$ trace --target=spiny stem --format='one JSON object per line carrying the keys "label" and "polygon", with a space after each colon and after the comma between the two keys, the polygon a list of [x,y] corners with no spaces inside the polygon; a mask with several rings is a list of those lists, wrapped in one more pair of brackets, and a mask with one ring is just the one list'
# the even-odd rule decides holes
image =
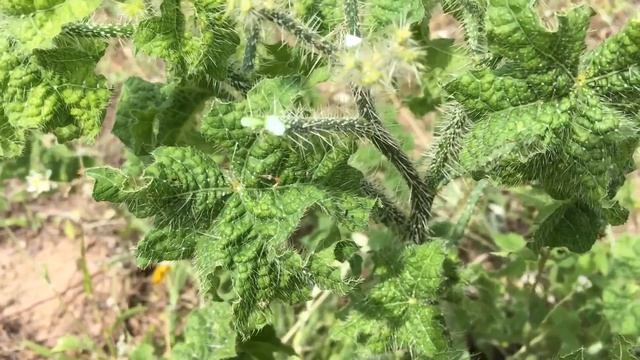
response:
{"label": "spiny stem", "polygon": [[451,232],[449,237],[453,242],[457,242],[464,236],[464,232],[468,225],[470,221],[474,211],[484,192],[484,191],[488,184],[488,180],[480,180],[476,185],[471,192],[468,198],[464,208],[456,223]]}
{"label": "spiny stem", "polygon": [[274,10],[262,9],[253,10],[258,16],[271,22],[286,30],[305,43],[312,47],[323,55],[333,59],[335,55],[335,49],[332,43],[328,41],[308,27],[296,20],[283,13]]}
{"label": "spiny stem", "polygon": [[310,134],[322,136],[322,135],[339,134],[355,135],[357,137],[366,139],[369,138],[371,127],[365,122],[358,117],[348,117],[344,118],[336,117],[308,117],[286,116],[281,119],[286,124],[287,132],[292,135],[303,135]]}
{"label": "spiny stem", "polygon": [[232,87],[239,91],[243,94],[247,95],[245,94],[254,86],[253,82],[248,79],[243,75],[239,73],[233,68],[229,66],[228,73],[228,77],[225,81]]}
{"label": "spiny stem", "polygon": [[394,201],[391,200],[378,185],[366,180],[362,180],[362,189],[367,196],[374,198],[378,200],[378,205],[374,210],[373,215],[376,222],[383,224],[389,228],[394,230],[401,235],[406,235],[407,233],[408,219],[404,212],[398,208]]}
{"label": "spiny stem", "polygon": [[260,36],[260,29],[259,22],[252,15],[247,21],[245,27],[246,41],[243,58],[242,69],[242,73],[249,73],[253,71],[255,65],[255,61],[257,50],[257,46]]}
{"label": "spiny stem", "polygon": [[425,180],[428,191],[428,203],[429,209],[431,209],[433,201],[440,187],[449,180],[448,172],[450,165],[456,161],[461,145],[461,141],[469,126],[469,119],[461,106],[454,104],[449,106],[445,112],[446,116],[442,125],[438,131],[439,136],[424,158],[429,159],[428,171]]}
{"label": "spiny stem", "polygon": [[85,23],[72,23],[64,26],[62,32],[65,35],[90,38],[114,38],[118,37],[123,38],[132,38],[134,31],[134,27],[130,25],[97,25]]}
{"label": "spiny stem", "polygon": [[[407,154],[403,152],[397,140],[388,132],[375,108],[370,91],[352,84],[352,90],[360,117],[368,122],[368,126],[371,130],[368,134],[368,138],[377,149],[394,165],[410,188],[412,205],[410,223],[410,238],[417,243],[422,243],[426,240],[427,232],[427,222],[429,218],[430,207],[426,185],[423,181],[414,165]],[[255,11],[258,16],[270,21],[293,34],[300,40],[335,62],[335,47],[321,36],[299,22],[285,14],[273,10],[259,9]],[[358,23],[357,0],[345,0],[345,10],[347,14],[348,28],[352,30],[357,37],[360,33]]]}
{"label": "spiny stem", "polygon": [[478,54],[484,54],[487,49],[486,44],[487,44],[484,20],[485,16],[485,10],[483,5],[477,0],[445,0],[442,5],[444,11],[452,14],[457,20],[461,22],[465,32],[465,37],[473,53]]}
{"label": "spiny stem", "polygon": [[360,37],[361,33],[359,27],[359,22],[358,7],[357,0],[345,0],[344,5],[345,15],[347,27],[349,34]]}
{"label": "spiny stem", "polygon": [[[360,116],[372,124],[374,130],[370,140],[379,150],[398,170],[410,188],[411,196],[410,237],[414,242],[419,244],[425,242],[427,235],[427,224],[430,214],[431,202],[430,204],[427,188],[414,165],[406,153],[401,148],[395,138],[386,130],[380,117],[375,108],[372,96],[369,90],[352,84],[351,87]],[[358,13],[357,0],[345,0],[345,10],[347,26],[355,36],[360,36],[358,21]]]}

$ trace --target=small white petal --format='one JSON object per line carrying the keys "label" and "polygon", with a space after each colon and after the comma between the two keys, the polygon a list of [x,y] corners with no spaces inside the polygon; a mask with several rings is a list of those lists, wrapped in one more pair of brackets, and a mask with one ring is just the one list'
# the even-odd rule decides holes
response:
{"label": "small white petal", "polygon": [[363,40],[362,38],[354,35],[348,34],[346,34],[344,39],[344,43],[346,48],[352,48],[357,46],[361,44]]}
{"label": "small white petal", "polygon": [[286,130],[286,126],[282,120],[278,117],[273,115],[269,115],[271,116],[267,116],[265,124],[265,129],[269,132],[273,134],[273,135],[280,136],[284,135],[284,134]]}
{"label": "small white petal", "polygon": [[254,128],[262,126],[264,123],[262,119],[261,118],[251,117],[243,117],[241,120],[241,124],[243,127]]}

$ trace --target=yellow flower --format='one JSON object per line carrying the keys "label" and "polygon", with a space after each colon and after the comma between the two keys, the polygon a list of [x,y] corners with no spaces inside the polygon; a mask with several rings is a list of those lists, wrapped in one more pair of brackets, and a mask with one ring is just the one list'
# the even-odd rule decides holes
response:
{"label": "yellow flower", "polygon": [[404,27],[397,28],[395,31],[395,39],[398,44],[403,44],[405,43],[411,38],[412,34],[410,29],[409,26],[402,26]]}
{"label": "yellow flower", "polygon": [[136,18],[140,16],[143,16],[146,9],[146,6],[143,0],[130,0],[123,3],[119,3],[119,5],[124,14],[131,18]]}
{"label": "yellow flower", "polygon": [[158,264],[155,268],[152,275],[151,282],[154,284],[159,284],[163,282],[171,268],[172,267],[168,264]]}

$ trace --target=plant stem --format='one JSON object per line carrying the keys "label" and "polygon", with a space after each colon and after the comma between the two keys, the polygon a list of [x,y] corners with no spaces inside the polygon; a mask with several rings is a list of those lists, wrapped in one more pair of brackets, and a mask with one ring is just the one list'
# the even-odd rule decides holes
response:
{"label": "plant stem", "polygon": [[407,231],[408,219],[404,212],[398,208],[394,202],[375,184],[369,181],[363,180],[362,185],[362,189],[367,196],[374,198],[378,200],[378,205],[374,210],[373,216],[376,222],[382,223],[389,228],[393,229],[401,235],[406,235]]}
{"label": "plant stem", "polygon": [[538,261],[538,265],[536,275],[534,281],[531,288],[531,292],[530,296],[533,297],[536,295],[536,289],[541,280],[544,273],[544,269],[547,261],[550,255],[550,251],[544,247],[540,249],[541,254]]}
{"label": "plant stem", "polygon": [[431,209],[435,197],[440,187],[450,180],[448,173],[451,166],[457,159],[461,144],[461,140],[468,130],[469,124],[469,119],[461,106],[454,104],[449,106],[445,112],[446,116],[441,127],[438,131],[439,135],[436,141],[431,147],[428,152],[424,157],[429,160],[428,168],[425,180],[428,191],[428,208]]}
{"label": "plant stem", "polygon": [[246,74],[252,72],[254,68],[255,64],[255,59],[257,51],[257,46],[260,36],[260,29],[259,22],[253,16],[249,16],[245,25],[246,41],[243,58],[242,68],[242,72]]}
{"label": "plant stem", "polygon": [[[427,237],[427,223],[430,211],[430,205],[427,187],[409,157],[401,148],[398,141],[388,132],[375,108],[374,102],[369,90],[352,84],[352,91],[358,110],[359,116],[367,122],[367,136],[369,140],[396,168],[409,186],[411,194],[410,238],[417,244],[423,243]],[[335,62],[335,47],[315,32],[287,15],[273,10],[260,9],[254,11],[261,17],[272,22],[291,33],[303,42]],[[347,16],[347,26],[355,36],[359,36],[357,4],[356,0],[349,0],[344,2]]]}
{"label": "plant stem", "polygon": [[322,291],[320,295],[310,304],[308,305],[306,310],[300,314],[298,319],[296,322],[287,332],[281,339],[282,343],[286,344],[290,342],[298,332],[305,324],[310,318],[313,314],[329,297],[332,293],[329,291]]}
{"label": "plant stem", "polygon": [[426,240],[427,230],[427,222],[430,216],[430,205],[428,189],[408,155],[402,150],[399,144],[393,136],[385,129],[381,119],[376,111],[372,101],[371,95],[369,90],[353,85],[352,89],[360,115],[364,119],[370,122],[372,129],[370,140],[373,144],[397,169],[409,187],[411,194],[410,237],[414,242],[420,244]]}
{"label": "plant stem", "polygon": [[64,26],[62,32],[65,35],[90,38],[113,38],[117,37],[124,38],[132,38],[134,31],[134,27],[130,25],[97,25],[85,23],[72,23]]}
{"label": "plant stem", "polygon": [[476,185],[469,196],[466,204],[458,220],[453,228],[451,232],[450,238],[453,242],[457,242],[463,237],[465,229],[466,229],[473,214],[473,212],[481,198],[489,182],[485,180],[480,180]]}
{"label": "plant stem", "polygon": [[[397,140],[388,132],[375,108],[374,102],[370,90],[352,83],[351,88],[360,116],[371,124],[373,129],[370,140],[374,145],[398,170],[408,185],[411,192],[411,213],[409,223],[409,234],[411,239],[418,244],[425,242],[427,235],[427,223],[430,216],[431,204],[428,189],[408,155],[402,150]],[[345,14],[348,30],[355,36],[361,36],[359,25],[357,0],[345,0]]]}
{"label": "plant stem", "polygon": [[253,10],[258,16],[270,21],[294,35],[294,36],[312,47],[320,53],[332,59],[335,57],[335,49],[333,44],[322,38],[323,37],[296,20],[283,13],[274,10],[262,9]]}

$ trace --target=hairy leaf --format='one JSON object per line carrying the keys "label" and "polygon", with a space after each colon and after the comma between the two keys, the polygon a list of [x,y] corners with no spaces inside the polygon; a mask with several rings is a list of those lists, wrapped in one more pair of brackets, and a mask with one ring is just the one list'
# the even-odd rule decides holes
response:
{"label": "hairy leaf", "polygon": [[213,94],[210,90],[202,88],[194,84],[184,83],[163,84],[151,83],[136,77],[131,77],[125,82],[117,111],[113,132],[128,147],[137,155],[147,155],[154,149],[160,146],[183,145],[196,143],[200,136],[196,130],[197,124],[195,116],[206,100]]}
{"label": "hairy leaf", "polygon": [[32,55],[19,56],[14,42],[5,39],[0,42],[0,51],[6,54],[0,59],[0,89],[3,103],[0,109],[0,131],[7,134],[0,142],[0,156],[5,157],[13,157],[21,152],[26,130],[39,129],[52,132],[62,141],[81,137],[86,140],[92,140],[98,134],[111,93],[103,76],[94,74],[95,63],[103,56],[105,47],[104,43],[89,41],[77,41],[60,37],[55,43],[56,47],[44,50],[35,50]]}
{"label": "hairy leaf", "polygon": [[475,123],[464,142],[460,158],[460,164],[477,178],[489,176],[509,185],[528,183],[540,184],[555,199],[578,199],[598,211],[600,206],[610,207],[611,200],[624,181],[624,175],[633,168],[632,155],[638,140],[632,112],[624,105],[611,100],[624,98],[627,103],[632,104],[629,94],[636,92],[640,81],[636,70],[640,57],[636,56],[640,42],[640,21],[631,21],[626,28],[594,50],[585,54],[584,39],[592,10],[582,5],[558,16],[558,29],[553,31],[544,27],[527,0],[491,0],[486,17],[488,49],[495,59],[493,64],[486,62],[462,75],[447,85],[447,89],[462,105]]}
{"label": "hairy leaf", "polygon": [[406,0],[402,1],[390,0],[373,0],[367,2],[363,12],[366,14],[363,25],[369,30],[374,32],[384,30],[392,25],[409,24],[419,21],[425,16],[425,7],[431,8],[431,3],[435,4],[435,2],[425,1],[423,6],[423,0]]}
{"label": "hairy leaf", "polygon": [[224,359],[232,357],[236,355],[236,334],[231,325],[230,319],[232,315],[232,309],[228,304],[222,303],[213,303],[204,308],[194,310],[189,314],[184,335],[184,340],[173,347],[171,354],[171,359],[180,360],[197,360],[204,359],[209,360]]}
{"label": "hairy leaf", "polygon": [[363,341],[365,346],[360,351],[378,354],[395,350],[407,350],[416,355],[429,358],[445,353],[449,348],[449,342],[439,308],[437,304],[439,294],[446,279],[443,267],[446,259],[446,253],[441,241],[434,241],[427,244],[406,248],[401,254],[393,253],[387,254],[388,258],[380,262],[374,274],[379,278],[379,282],[369,292],[365,298],[357,299],[346,320],[338,326],[337,338],[343,339],[349,343]]}
{"label": "hairy leaf", "polygon": [[234,52],[239,43],[239,39],[229,18],[224,16],[224,7],[216,2],[197,0],[192,1],[193,10],[196,16],[188,17],[182,12],[182,4],[188,2],[179,0],[163,0],[160,9],[161,15],[144,20],[137,28],[134,37],[134,42],[138,50],[150,55],[161,57],[168,62],[171,73],[174,77],[204,79],[208,81],[224,79],[227,73],[228,59]]}
{"label": "hairy leaf", "polygon": [[580,253],[588,251],[604,229],[606,222],[601,213],[587,205],[580,202],[571,202],[567,203],[551,204],[551,209],[547,209],[534,234],[534,242],[530,245],[537,250],[544,246],[554,247],[565,246],[571,251]]}
{"label": "hairy leaf", "polygon": [[29,51],[37,48],[50,47],[54,38],[60,33],[65,24],[78,21],[88,16],[101,4],[102,0],[4,0],[0,5],[0,28],[5,29],[10,36],[18,40],[20,46]]}
{"label": "hairy leaf", "polygon": [[295,302],[306,298],[309,284],[317,282],[333,264],[320,262],[318,267],[313,254],[306,258],[289,247],[288,240],[307,211],[318,206],[349,227],[358,228],[365,226],[373,203],[358,193],[359,173],[347,170],[345,160],[332,165],[322,164],[332,167],[327,173],[312,172],[283,184],[266,184],[255,181],[255,173],[242,175],[235,172],[224,172],[211,157],[191,148],[173,148],[165,147],[153,151],[155,162],[145,169],[142,184],[137,184],[118,170],[107,168],[89,169],[88,174],[96,179],[94,194],[95,199],[125,203],[137,217],[154,216],[155,227],[138,246],[138,258],[143,265],[150,262],[194,258],[203,288],[209,291],[217,268],[221,268],[232,272],[235,292],[238,296],[234,309],[238,329],[245,334],[253,328],[263,324],[268,305],[275,299]]}

